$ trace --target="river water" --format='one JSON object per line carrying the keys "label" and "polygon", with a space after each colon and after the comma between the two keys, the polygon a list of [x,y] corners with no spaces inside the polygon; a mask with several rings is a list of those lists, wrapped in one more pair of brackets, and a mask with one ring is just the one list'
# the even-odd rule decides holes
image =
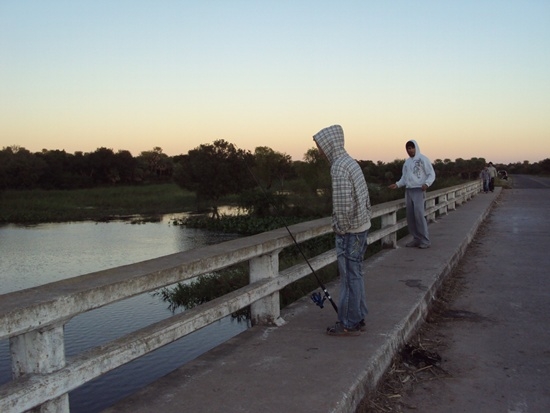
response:
{"label": "river water", "polygon": [[[221,234],[171,225],[172,216],[164,216],[160,222],[135,224],[125,221],[103,223],[87,222],[44,224],[28,227],[10,225],[0,226],[0,300],[3,294],[109,268],[137,262],[236,238],[236,234]],[[69,396],[71,411],[81,413],[93,413],[98,412],[142,387],[248,328],[247,324],[228,317],[98,378],[71,392]],[[167,303],[154,294],[144,294],[77,316],[65,325],[65,342],[67,358],[172,315]],[[11,371],[8,340],[0,340],[0,385],[11,380]]]}

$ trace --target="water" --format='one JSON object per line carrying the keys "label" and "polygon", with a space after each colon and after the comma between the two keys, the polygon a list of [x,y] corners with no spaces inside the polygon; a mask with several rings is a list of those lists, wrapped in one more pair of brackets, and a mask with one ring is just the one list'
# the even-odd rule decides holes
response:
{"label": "water", "polygon": [[[10,225],[0,227],[0,294],[11,292],[109,268],[125,265],[235,238],[235,234],[221,234],[171,225],[170,221],[173,216],[165,216],[159,223],[132,224],[123,221],[104,223],[85,222],[54,224],[42,224],[30,227]],[[69,393],[71,411],[82,413],[93,413],[101,410],[239,333],[249,326],[228,317],[98,378]],[[153,294],[144,294],[77,316],[65,325],[65,342],[67,358],[172,315],[167,304]],[[11,380],[11,371],[8,341],[3,339],[0,343],[0,385]]]}

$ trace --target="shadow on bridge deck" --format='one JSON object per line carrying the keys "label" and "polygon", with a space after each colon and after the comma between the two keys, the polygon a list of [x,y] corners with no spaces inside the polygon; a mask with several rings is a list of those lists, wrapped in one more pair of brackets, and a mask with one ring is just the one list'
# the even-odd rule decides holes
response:
{"label": "shadow on bridge deck", "polygon": [[[253,327],[159,380],[132,396],[104,411],[105,413],[124,412],[146,412],[179,413],[184,411],[201,412],[249,412],[253,413],[306,412],[353,412],[367,391],[374,388],[399,348],[420,324],[441,281],[453,270],[501,191],[498,187],[494,193],[479,195],[429,226],[432,248],[424,250],[403,247],[410,237],[403,238],[396,249],[383,251],[365,262],[365,277],[369,315],[366,320],[367,330],[357,337],[333,337],[325,334],[326,327],[336,321],[336,315],[330,305],[321,310],[306,297],[283,310],[282,317],[286,322],[282,327]],[[338,284],[330,284],[326,286],[337,301]]]}

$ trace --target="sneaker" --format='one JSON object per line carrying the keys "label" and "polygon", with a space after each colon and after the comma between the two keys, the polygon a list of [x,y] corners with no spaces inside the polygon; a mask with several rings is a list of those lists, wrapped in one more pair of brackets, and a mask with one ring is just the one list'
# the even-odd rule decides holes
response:
{"label": "sneaker", "polygon": [[418,247],[418,248],[423,249],[425,249],[430,248],[430,244],[420,244]]}
{"label": "sneaker", "polygon": [[355,327],[355,329],[359,331],[364,332],[366,331],[366,325],[364,319],[362,319]]}
{"label": "sneaker", "polygon": [[419,242],[415,240],[411,241],[407,243],[406,242],[406,247],[417,247],[419,246]]}
{"label": "sneaker", "polygon": [[328,335],[337,336],[356,336],[360,335],[360,331],[356,329],[349,329],[344,327],[341,323],[337,322],[332,326],[328,327],[327,328],[326,332]]}

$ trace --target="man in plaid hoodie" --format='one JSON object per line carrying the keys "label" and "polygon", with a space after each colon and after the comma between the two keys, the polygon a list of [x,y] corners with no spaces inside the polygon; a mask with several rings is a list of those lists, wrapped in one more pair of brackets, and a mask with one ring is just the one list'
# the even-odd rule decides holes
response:
{"label": "man in plaid hoodie", "polygon": [[338,322],[334,325],[327,328],[327,335],[343,335],[356,334],[364,329],[364,319],[367,313],[365,287],[362,273],[364,256],[367,246],[367,237],[370,226],[371,208],[369,194],[364,175],[359,165],[346,151],[344,147],[344,134],[341,125],[334,125],[323,129],[313,136],[315,142],[319,151],[325,155],[331,164],[332,192],[333,211],[332,216],[332,226],[335,233],[338,269],[340,276],[340,293],[338,311]]}

